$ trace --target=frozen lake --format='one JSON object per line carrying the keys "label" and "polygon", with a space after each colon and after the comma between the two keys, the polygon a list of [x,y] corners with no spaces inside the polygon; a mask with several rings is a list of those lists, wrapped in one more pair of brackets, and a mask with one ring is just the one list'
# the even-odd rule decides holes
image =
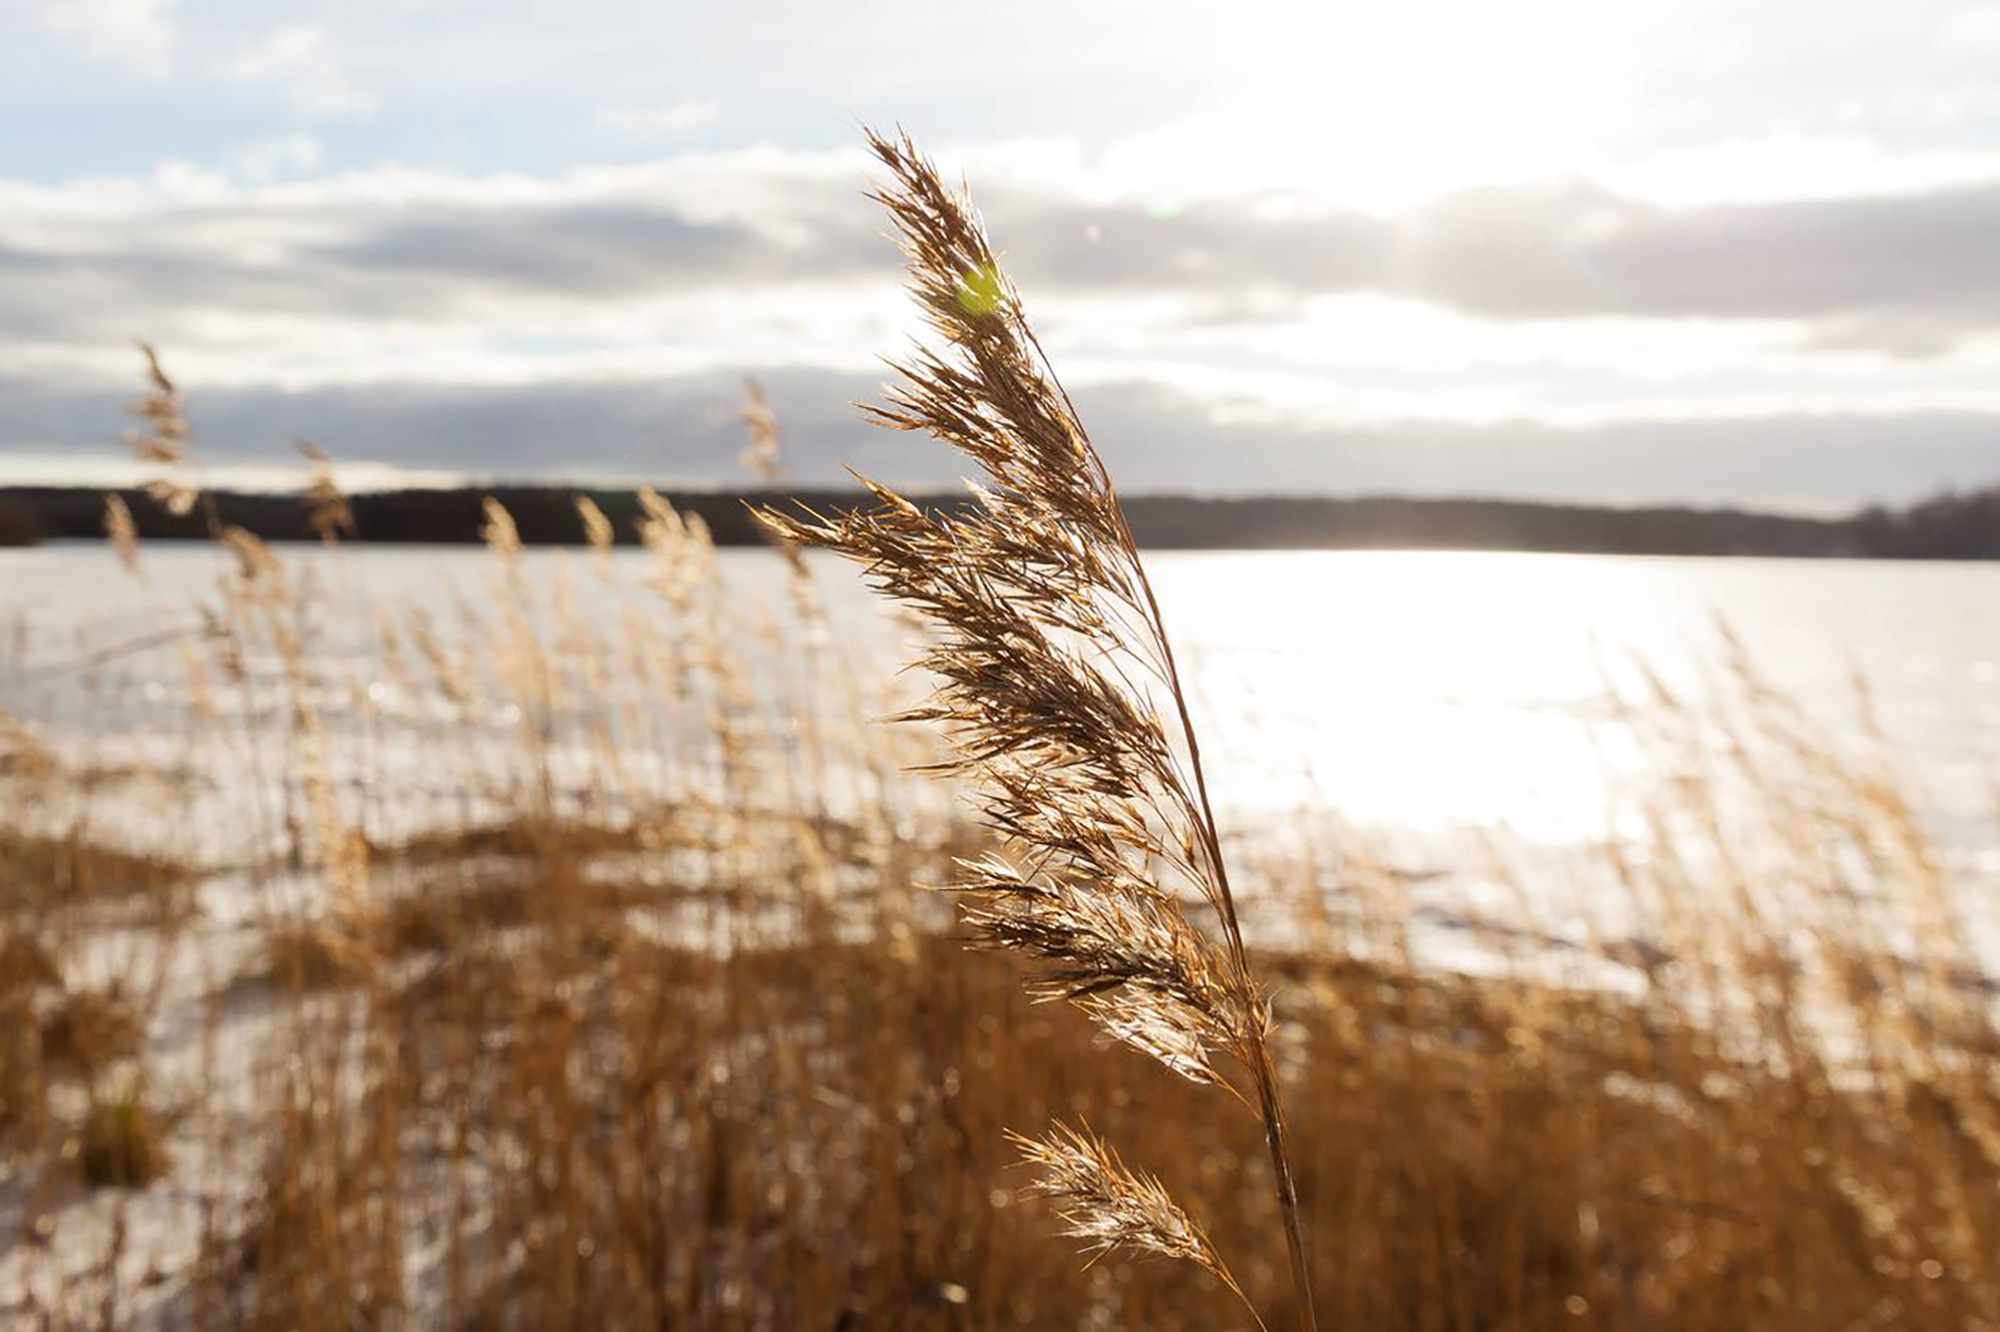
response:
{"label": "frozen lake", "polygon": [[[1330,809],[1356,825],[1421,833],[1484,825],[1547,844],[1595,839],[1605,831],[1607,781],[1636,775],[1604,739],[1608,682],[1634,693],[1641,661],[1690,700],[1712,692],[1725,655],[1719,621],[1740,635],[1761,673],[1801,701],[1835,737],[1859,732],[1856,678],[1867,680],[1881,728],[1950,841],[1983,835],[2000,747],[2000,565],[1404,552],[1159,552],[1148,559],[1197,704],[1223,803],[1247,810]],[[139,582],[95,544],[0,552],[0,623],[12,645],[0,666],[0,707],[65,728],[101,733],[173,726],[181,709],[182,661],[168,648],[116,656],[85,679],[59,665],[193,622],[199,601],[212,598],[221,556],[198,546],[151,546]],[[334,677],[368,670],[375,657],[374,622],[386,611],[421,607],[443,622],[481,613],[494,596],[490,558],[481,549],[360,546],[331,558],[315,547],[285,551],[331,589],[311,639],[316,666]],[[814,556],[837,636],[890,671],[894,630],[841,564]],[[609,585],[571,551],[567,581],[579,615],[605,623],[636,596],[647,567],[642,552],[619,551]],[[765,551],[725,550],[717,559],[734,605],[781,617],[785,604],[783,567]],[[547,585],[563,555],[534,549],[522,557],[529,582]]]}

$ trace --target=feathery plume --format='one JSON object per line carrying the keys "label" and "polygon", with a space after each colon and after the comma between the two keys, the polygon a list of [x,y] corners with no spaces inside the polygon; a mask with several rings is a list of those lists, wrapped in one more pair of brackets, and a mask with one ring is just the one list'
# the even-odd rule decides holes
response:
{"label": "feathery plume", "polygon": [[[741,460],[749,471],[767,485],[775,485],[784,479],[779,419],[761,385],[754,378],[746,378],[744,403],[740,413],[748,438]],[[825,616],[813,587],[811,570],[798,546],[790,541],[777,539],[772,542],[787,564],[793,609],[802,623],[817,626]]]}
{"label": "feathery plume", "polygon": [[504,569],[510,573],[516,565],[522,546],[517,526],[510,513],[498,499],[488,496],[482,502],[483,517],[480,534],[482,540],[500,561]]}
{"label": "feathery plume", "polygon": [[[953,750],[942,768],[962,779],[1000,850],[963,868],[967,923],[977,943],[1026,953],[1042,962],[1041,993],[1075,1002],[1105,1032],[1193,1081],[1230,1089],[1261,1118],[1306,1328],[1316,1326],[1268,1034],[1271,1012],[1250,968],[1183,687],[1160,613],[1110,476],[1053,371],[967,199],[949,189],[910,140],[870,133],[870,146],[893,180],[876,198],[888,209],[908,259],[911,286],[936,341],[912,354],[884,405],[864,409],[885,427],[929,433],[955,446],[986,473],[966,515],[935,515],[863,476],[875,503],[834,516],[763,511],[758,516],[783,539],[830,548],[861,564],[878,590],[916,611],[937,632],[917,660],[938,682],[930,701],[902,716],[938,725]],[[1135,1219],[1130,1245],[1158,1250]],[[1196,925],[1190,905],[1212,918],[1219,939]],[[1224,1066],[1248,1078],[1247,1093]]]}
{"label": "feathery plume", "polygon": [[237,572],[243,585],[268,588],[282,579],[282,566],[264,541],[240,526],[232,525],[223,529],[220,536],[221,543],[237,560]]}
{"label": "feathery plume", "polygon": [[1040,1173],[1031,1191],[1055,1201],[1064,1234],[1082,1242],[1086,1252],[1095,1255],[1128,1251],[1193,1262],[1211,1273],[1256,1312],[1200,1227],[1175,1203],[1155,1177],[1127,1169],[1114,1150],[1090,1131],[1058,1122],[1040,1139],[1009,1133],[1009,1140]]}
{"label": "feathery plume", "polygon": [[351,505],[335,479],[331,457],[322,447],[310,440],[301,439],[295,442],[297,449],[307,461],[309,473],[304,499],[309,508],[308,525],[328,545],[336,544],[342,532],[352,535],[356,529]]}
{"label": "feathery plume", "polygon": [[749,439],[740,458],[746,469],[764,482],[773,483],[783,479],[778,418],[760,384],[753,378],[746,378],[744,402],[740,414]]}
{"label": "feathery plume", "polygon": [[184,476],[188,460],[187,442],[192,431],[185,410],[185,402],[179,387],[166,373],[154,346],[141,340],[138,345],[146,361],[147,390],[126,409],[139,421],[139,428],[126,430],[123,438],[140,462],[161,465],[170,470],[144,483],[148,494],[175,516],[185,516],[200,502],[200,490]]}
{"label": "feathery plume", "polygon": [[148,495],[175,517],[185,516],[193,511],[200,500],[200,490],[176,474],[152,479],[144,484]]}
{"label": "feathery plume", "polygon": [[138,532],[136,523],[129,507],[121,496],[115,493],[108,493],[106,497],[104,526],[107,537],[113,545],[118,560],[128,573],[137,576],[140,572],[138,552]]}
{"label": "feathery plume", "polygon": [[608,579],[611,569],[611,554],[616,542],[615,530],[610,520],[593,500],[586,495],[573,495],[573,503],[584,526],[586,541],[592,552],[593,562],[600,577]]}
{"label": "feathery plume", "polygon": [[702,582],[713,561],[713,543],[707,524],[696,514],[683,515],[651,487],[642,487],[637,496],[642,512],[637,526],[642,542],[653,557],[655,568],[648,582],[671,604],[682,609]]}
{"label": "feathery plume", "polygon": [[140,461],[179,466],[186,462],[186,444],[190,431],[182,392],[164,370],[156,349],[142,340],[138,345],[146,361],[148,390],[130,405],[128,412],[140,421],[141,428],[126,431],[125,438]]}

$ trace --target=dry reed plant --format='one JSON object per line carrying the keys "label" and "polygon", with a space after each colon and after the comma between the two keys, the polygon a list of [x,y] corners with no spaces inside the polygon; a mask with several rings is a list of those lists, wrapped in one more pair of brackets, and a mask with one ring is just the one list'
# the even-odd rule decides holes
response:
{"label": "dry reed plant", "polygon": [[308,527],[329,544],[337,542],[341,534],[354,535],[355,519],[347,497],[338,484],[330,455],[319,445],[309,440],[300,439],[295,446],[308,464],[308,482],[302,498],[308,509]]}
{"label": "dry reed plant", "polygon": [[573,501],[585,531],[586,541],[592,553],[594,566],[601,578],[608,578],[611,570],[611,555],[616,543],[616,534],[612,523],[599,506],[587,496],[577,495]]}
{"label": "dry reed plant", "polygon": [[648,486],[637,492],[641,513],[638,526],[641,542],[654,560],[650,585],[674,610],[686,611],[694,594],[707,577],[713,564],[714,544],[705,522],[696,514],[682,515],[662,496]]}
{"label": "dry reed plant", "polygon": [[1066,1235],[1083,1242],[1087,1253],[1098,1254],[1131,1251],[1191,1262],[1220,1279],[1257,1316],[1202,1229],[1176,1204],[1156,1178],[1129,1170],[1109,1146],[1088,1130],[1059,1125],[1044,1138],[1008,1135],[1027,1163],[1041,1169],[1035,1191],[1056,1200]]}
{"label": "dry reed plant", "polygon": [[[763,388],[754,378],[746,378],[740,414],[748,439],[740,460],[746,470],[764,485],[774,487],[781,485],[785,479],[780,421]],[[796,544],[780,538],[773,543],[787,563],[794,611],[803,621],[811,622],[822,618],[823,609],[812,585],[811,571]]]}
{"label": "dry reed plant", "polygon": [[105,497],[105,532],[121,565],[132,575],[137,576],[140,572],[137,526],[129,507],[121,496],[113,492]]}
{"label": "dry reed plant", "polygon": [[754,476],[766,483],[775,483],[783,480],[782,451],[778,417],[761,385],[754,379],[747,379],[740,415],[746,430],[747,442],[742,455],[743,466]]}
{"label": "dry reed plant", "polygon": [[165,470],[145,484],[149,494],[177,517],[189,514],[200,500],[201,490],[187,476],[190,463],[188,448],[191,431],[181,390],[165,371],[153,345],[143,342],[138,344],[147,364],[148,390],[130,405],[129,411],[141,424],[126,432],[125,440],[141,463],[156,464]]}
{"label": "dry reed plant", "polygon": [[[917,352],[877,420],[894,429],[927,432],[956,447],[985,471],[977,513],[958,519],[935,517],[884,486],[862,479],[879,503],[832,519],[764,511],[763,520],[785,540],[830,548],[861,564],[878,590],[920,612],[939,637],[918,661],[941,682],[932,700],[903,717],[943,727],[954,754],[944,769],[968,784],[983,822],[1000,838],[1001,850],[965,865],[966,921],[978,940],[1041,960],[1040,994],[1073,1001],[1104,1031],[1186,1078],[1238,1094],[1263,1124],[1303,1326],[1315,1326],[1304,1242],[1270,1042],[1271,1011],[1250,966],[1185,696],[1166,629],[1110,477],[1053,372],[973,211],[908,140],[870,132],[869,144],[893,180],[881,195],[908,256],[913,292],[942,347]],[[1197,1237],[1153,1183],[1116,1168],[1092,1138],[1059,1124],[1030,1154],[1066,1208],[1067,1224],[1100,1247],[1129,1246],[1194,1260],[1241,1294],[1211,1246]],[[1218,945],[1183,910],[1182,890],[1190,888],[1221,926]],[[1225,1055],[1247,1076],[1246,1095],[1217,1063]]]}

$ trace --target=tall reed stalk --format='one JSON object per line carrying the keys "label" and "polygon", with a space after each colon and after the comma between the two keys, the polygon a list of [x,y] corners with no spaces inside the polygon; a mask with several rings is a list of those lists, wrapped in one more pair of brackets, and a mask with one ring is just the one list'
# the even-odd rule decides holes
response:
{"label": "tall reed stalk", "polygon": [[[953,749],[943,768],[963,779],[999,849],[963,866],[967,925],[982,945],[1014,949],[1041,962],[1038,993],[1074,1002],[1107,1033],[1192,1081],[1228,1090],[1261,1120],[1304,1328],[1317,1327],[1270,1035],[1271,1011],[1247,955],[1184,688],[1158,605],[1110,477],[1050,364],[966,197],[950,190],[908,137],[869,133],[870,146],[892,177],[878,199],[889,211],[908,259],[913,291],[938,341],[902,363],[887,405],[868,409],[883,426],[929,433],[955,446],[985,471],[974,511],[957,519],[929,513],[887,487],[863,479],[878,503],[833,517],[765,512],[762,519],[786,539],[831,548],[862,564],[878,590],[915,610],[936,633],[918,659],[939,681],[931,700],[903,718],[939,724]],[[1204,1234],[1150,1177],[1131,1172],[1089,1131],[1061,1126],[1025,1147],[1072,1235],[1099,1251],[1130,1249],[1194,1261],[1243,1294]],[[1211,915],[1221,938],[1195,925],[1189,910]]]}

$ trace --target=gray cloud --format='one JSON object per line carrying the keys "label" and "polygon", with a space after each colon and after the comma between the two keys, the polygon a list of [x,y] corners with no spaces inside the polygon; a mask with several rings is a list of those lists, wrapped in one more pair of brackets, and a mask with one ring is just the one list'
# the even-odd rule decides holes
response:
{"label": "gray cloud", "polygon": [[741,222],[697,222],[662,204],[582,202],[522,205],[413,204],[404,206],[214,207],[162,216],[79,222],[51,246],[9,241],[0,220],[0,336],[57,340],[125,339],[137,328],[168,339],[203,310],[332,319],[452,322],[483,306],[520,298],[597,303],[719,288],[765,287],[874,274],[891,281],[882,241],[853,218],[830,214],[793,238]]}
{"label": "gray cloud", "polygon": [[1417,297],[1449,308],[1497,319],[1603,316],[1797,319],[1826,326],[1816,345],[1919,353],[1939,349],[1967,331],[2000,327],[2000,264],[1995,264],[1993,237],[2000,234],[2000,184],[1906,196],[1674,210],[1625,199],[1584,184],[1477,189],[1451,195],[1389,221],[1355,213],[1264,221],[1240,206],[1211,205],[1163,219],[1129,209],[1087,221],[1072,207],[1030,210],[1025,224],[1000,230],[1020,271],[1071,287],[1151,287],[1224,293],[1256,287],[1282,293],[1369,291]]}
{"label": "gray cloud", "polygon": [[357,228],[353,240],[308,249],[299,257],[309,269],[325,268],[348,274],[393,274],[400,280],[467,282],[527,292],[596,298],[733,284],[770,284],[881,273],[882,246],[873,236],[824,214],[804,240],[787,243],[744,224],[693,222],[667,209],[628,204],[501,208],[461,206],[429,210],[415,218],[394,216],[377,225]]}
{"label": "gray cloud", "polygon": [[1398,251],[1414,289],[1448,303],[1500,316],[1596,314],[1800,318],[1901,311],[1988,322],[2000,313],[2000,267],[1993,263],[1992,237],[2000,233],[2000,184],[1910,196],[1671,210],[1637,204],[1581,187],[1544,191],[1480,191],[1455,196],[1417,215]]}
{"label": "gray cloud", "polygon": [[[1615,500],[1836,507],[1920,497],[1943,485],[1986,484],[2000,473],[2000,415],[1934,412],[1886,416],[1834,415],[1642,422],[1565,429],[1532,422],[1467,425],[1408,422],[1332,427],[1292,423],[1224,424],[1199,403],[1160,385],[1128,382],[1080,390],[1079,407],[1128,491],[1395,493],[1539,497],[1558,494]],[[343,458],[458,470],[490,478],[598,477],[725,485],[739,481],[738,377],[706,373],[658,381],[486,387],[372,386],[289,393],[267,388],[206,390],[194,404],[200,454],[216,463],[281,459],[293,434],[311,435]],[[788,461],[802,484],[841,483],[844,463],[894,483],[936,486],[953,482],[965,470],[943,445],[866,426],[848,404],[877,390],[873,379],[836,372],[780,368],[762,374],[786,427]],[[35,440],[76,451],[105,451],[120,427],[123,394],[0,381],[0,440]],[[0,443],[0,456],[27,447]]]}
{"label": "gray cloud", "polygon": [[[985,201],[1010,265],[1030,292],[1177,293],[1216,299],[1363,291],[1406,295],[1495,320],[1603,316],[1795,319],[1807,323],[1809,346],[1920,355],[1948,347],[1968,333],[2000,329],[1999,184],[1907,196],[1671,210],[1575,184],[1464,191],[1389,220],[1356,213],[1272,217],[1256,200],[1210,202],[1164,218],[1137,208],[998,192]],[[153,216],[79,222],[52,245],[0,234],[0,336],[48,341],[120,339],[137,327],[169,339],[202,311],[277,313],[349,320],[464,320],[515,299],[598,304],[704,290],[774,288],[808,281],[892,282],[895,262],[858,187],[797,179],[775,188],[768,214],[753,222],[696,220],[669,202],[318,204],[239,203]]]}

